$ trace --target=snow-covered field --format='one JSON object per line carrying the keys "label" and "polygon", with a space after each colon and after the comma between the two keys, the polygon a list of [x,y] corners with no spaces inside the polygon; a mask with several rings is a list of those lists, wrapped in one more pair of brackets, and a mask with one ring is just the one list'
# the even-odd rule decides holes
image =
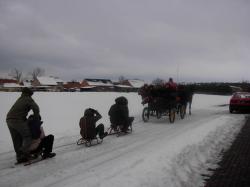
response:
{"label": "snow-covered field", "polygon": [[[144,123],[141,118],[142,108],[140,96],[135,93],[48,93],[36,92],[33,97],[40,107],[42,117],[44,122],[43,126],[46,132],[55,135],[54,151],[58,153],[56,157],[30,166],[14,165],[15,157],[9,132],[5,120],[6,114],[20,93],[8,93],[0,92],[0,99],[1,103],[0,114],[0,187],[11,186],[26,187],[30,186],[39,187],[49,186],[58,187],[78,187],[82,186],[91,187],[107,187],[111,186],[128,187],[146,186],[151,187],[193,187],[202,186],[203,181],[200,174],[207,174],[206,167],[216,167],[216,161],[220,152],[228,147],[244,123],[245,117],[240,114],[229,114],[227,106],[223,105],[229,103],[229,96],[194,95],[192,116],[187,115],[182,121],[178,116],[174,124],[170,124],[167,116],[160,119],[151,118],[149,122]],[[98,110],[104,116],[99,122],[105,123],[105,128],[109,127],[108,111],[115,98],[122,95],[127,97],[129,102],[130,115],[136,117],[133,126],[133,133],[125,136],[117,137],[113,135],[105,138],[102,144],[88,148],[76,145],[76,141],[80,138],[78,122],[83,113],[85,108],[92,107]]]}

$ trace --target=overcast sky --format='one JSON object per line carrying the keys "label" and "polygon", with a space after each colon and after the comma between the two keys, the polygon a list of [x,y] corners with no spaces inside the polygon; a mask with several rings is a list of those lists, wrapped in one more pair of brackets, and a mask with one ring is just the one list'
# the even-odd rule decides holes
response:
{"label": "overcast sky", "polygon": [[54,75],[66,80],[90,78],[105,78],[116,79],[120,76],[127,78],[137,78],[147,80],[152,80],[156,78],[167,79],[172,76],[176,81],[235,81],[250,80],[249,66],[250,62],[250,0],[0,0],[0,73],[9,72],[16,67],[25,74],[37,67],[43,68],[46,75]]}

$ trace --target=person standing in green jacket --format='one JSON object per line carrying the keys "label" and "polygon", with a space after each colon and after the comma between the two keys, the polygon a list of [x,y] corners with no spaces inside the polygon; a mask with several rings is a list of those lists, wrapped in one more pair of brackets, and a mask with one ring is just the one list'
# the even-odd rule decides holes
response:
{"label": "person standing in green jacket", "polygon": [[11,136],[13,143],[14,149],[16,153],[17,164],[18,163],[26,162],[28,160],[29,152],[29,148],[31,144],[32,140],[31,132],[28,125],[27,116],[31,109],[32,110],[34,115],[34,118],[39,119],[40,115],[39,107],[36,103],[32,98],[33,92],[31,89],[24,87],[26,88],[23,88],[21,96],[20,96],[11,108],[7,114],[6,120]]}

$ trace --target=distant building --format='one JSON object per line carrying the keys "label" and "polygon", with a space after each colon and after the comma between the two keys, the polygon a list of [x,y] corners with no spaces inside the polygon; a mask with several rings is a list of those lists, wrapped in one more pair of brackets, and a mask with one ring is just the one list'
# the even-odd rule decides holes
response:
{"label": "distant building", "polygon": [[20,89],[20,85],[19,85],[17,80],[7,74],[0,74],[0,90],[3,91],[19,91]]}
{"label": "distant building", "polygon": [[128,85],[124,85],[119,83],[115,83],[117,84],[114,84],[114,91],[119,92],[129,92],[133,90],[133,87]]}
{"label": "distant building", "polygon": [[114,89],[114,85],[111,80],[107,79],[84,79],[81,83],[81,91],[113,91]]}
{"label": "distant building", "polygon": [[40,91],[62,91],[63,89],[63,81],[57,78],[50,76],[51,77],[41,76],[33,80],[32,85],[35,90]]}
{"label": "distant building", "polygon": [[4,73],[0,74],[0,86],[3,86],[3,84],[8,83],[16,83],[17,85],[18,81],[11,76],[7,75],[9,74],[2,74]]}
{"label": "distant building", "polygon": [[130,86],[130,91],[137,91],[146,83],[142,80],[136,79],[132,79],[130,80],[125,80],[120,83],[120,85],[123,85]]}
{"label": "distant building", "polygon": [[70,91],[71,92],[80,91],[81,86],[82,87],[80,82],[74,81],[70,81],[72,82],[68,82],[64,84],[63,85],[64,91]]}
{"label": "distant building", "polygon": [[10,92],[17,91],[21,91],[24,86],[16,83],[4,83],[2,87],[0,89],[2,91],[6,91]]}
{"label": "distant building", "polygon": [[10,79],[0,78],[0,85],[2,85],[6,83],[16,83],[17,85],[18,81],[14,79]]}

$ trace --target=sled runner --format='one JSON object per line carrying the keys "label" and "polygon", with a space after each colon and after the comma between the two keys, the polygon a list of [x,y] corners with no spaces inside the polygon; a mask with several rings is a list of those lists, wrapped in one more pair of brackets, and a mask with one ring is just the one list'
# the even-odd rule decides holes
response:
{"label": "sled runner", "polygon": [[112,125],[108,128],[107,133],[108,131],[108,135],[112,135],[116,134],[117,138],[118,137],[122,135],[125,135],[131,133],[132,133],[132,122],[130,126],[129,124],[127,131],[126,132],[122,132],[121,129],[121,127],[119,126],[116,127]]}
{"label": "sled runner", "polygon": [[80,145],[85,144],[86,147],[89,147],[95,145],[101,144],[103,141],[103,139],[100,139],[96,137],[94,138],[89,140],[83,139],[85,138],[81,138],[77,141],[77,145]]}
{"label": "sled runner", "polygon": [[24,164],[22,165],[26,166],[42,161],[47,159],[52,158],[56,156],[56,153],[47,153],[46,155],[41,152],[40,152],[36,154],[31,154],[29,158],[26,162],[15,163],[15,165],[19,165]]}
{"label": "sled runner", "polygon": [[26,162],[22,165],[27,166],[43,161],[44,160],[46,160],[52,158],[55,156],[55,152],[54,155],[50,157],[45,158],[41,157],[41,156],[35,159],[30,160]]}

